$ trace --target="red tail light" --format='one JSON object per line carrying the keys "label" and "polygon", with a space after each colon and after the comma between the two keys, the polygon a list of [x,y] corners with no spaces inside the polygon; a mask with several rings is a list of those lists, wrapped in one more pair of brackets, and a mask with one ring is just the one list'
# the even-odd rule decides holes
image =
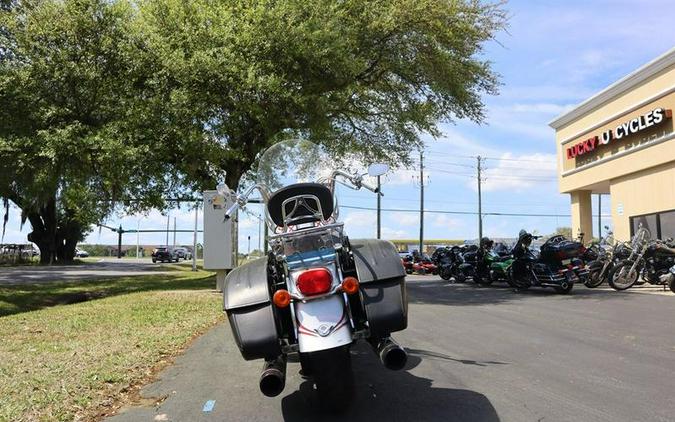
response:
{"label": "red tail light", "polygon": [[332,283],[332,275],[326,268],[316,268],[305,271],[297,277],[296,285],[302,294],[308,296],[321,294],[329,291]]}

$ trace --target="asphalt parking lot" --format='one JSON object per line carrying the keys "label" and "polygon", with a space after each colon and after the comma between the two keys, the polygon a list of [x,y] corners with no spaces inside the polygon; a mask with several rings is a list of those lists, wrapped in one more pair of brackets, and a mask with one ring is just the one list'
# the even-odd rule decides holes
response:
{"label": "asphalt parking lot", "polygon": [[165,272],[160,264],[152,264],[150,258],[140,259],[141,260],[129,259],[103,258],[96,261],[73,265],[35,266],[0,267],[0,285],[11,285],[35,283],[46,283],[56,281],[70,281],[142,275],[150,273],[156,274]]}
{"label": "asphalt parking lot", "polygon": [[298,376],[299,364],[289,362],[286,389],[277,398],[265,398],[257,388],[262,361],[243,361],[233,341],[228,323],[221,324],[196,341],[173,365],[159,374],[158,381],[143,388],[142,394],[152,405],[127,408],[109,422],[162,420],[167,421],[305,421],[315,420],[470,421],[672,421],[675,413],[675,294],[642,294],[636,291],[618,292],[579,286],[569,295],[563,296],[544,289],[515,293],[504,286],[477,287],[472,284],[449,284],[433,276],[410,276],[408,285],[409,299],[409,329],[394,336],[409,351],[409,362],[405,371],[393,372],[384,369],[368,347],[361,343],[353,349],[353,365],[356,375],[356,395],[347,412],[339,417],[320,414],[312,400],[312,385]]}

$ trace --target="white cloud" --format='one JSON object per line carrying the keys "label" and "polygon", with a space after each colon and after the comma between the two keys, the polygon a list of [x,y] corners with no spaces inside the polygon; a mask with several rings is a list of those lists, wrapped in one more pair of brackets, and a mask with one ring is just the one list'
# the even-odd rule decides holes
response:
{"label": "white cloud", "polygon": [[[484,191],[493,191],[503,189],[510,189],[516,192],[522,192],[536,185],[545,183],[553,185],[556,180],[556,172],[555,155],[539,153],[534,154],[514,155],[510,153],[505,153],[500,156],[501,160],[489,160],[486,164],[486,169],[484,173],[485,180],[482,186]],[[478,190],[474,182],[467,184],[472,190]]]}
{"label": "white cloud", "polygon": [[[415,225],[419,224],[419,216],[417,213],[405,212],[393,212],[388,214],[388,218],[403,226],[408,226]],[[419,204],[417,206],[419,209]]]}
{"label": "white cloud", "polygon": [[432,214],[431,223],[435,226],[445,229],[451,229],[460,227],[463,223],[462,221],[456,218],[453,218],[446,214]]}
{"label": "white cloud", "polygon": [[389,227],[382,227],[381,232],[383,239],[393,240],[400,239],[404,239],[415,238],[412,234],[407,232],[406,230],[398,229],[393,229]]}
{"label": "white cloud", "polygon": [[518,103],[513,105],[512,108],[513,111],[519,113],[532,113],[553,115],[557,115],[561,114],[570,110],[574,107],[574,104],[562,104],[548,103],[538,102],[536,103]]}
{"label": "white cloud", "polygon": [[357,228],[371,227],[375,227],[376,223],[376,211],[350,211],[342,220],[344,223],[346,228],[349,229],[350,227]]}

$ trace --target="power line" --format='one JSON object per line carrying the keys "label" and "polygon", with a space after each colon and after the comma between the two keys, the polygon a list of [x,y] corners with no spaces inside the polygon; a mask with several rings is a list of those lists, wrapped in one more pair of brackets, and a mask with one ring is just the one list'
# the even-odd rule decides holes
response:
{"label": "power line", "polygon": [[[513,217],[558,217],[571,218],[571,214],[549,214],[527,213],[511,213],[489,212],[483,212],[481,215]],[[477,212],[467,211],[429,210],[425,208],[424,213],[450,214],[463,215],[477,215]],[[419,213],[419,209],[402,209],[382,208],[381,211],[398,212],[404,212]],[[371,207],[353,206],[345,205],[340,205],[341,208],[375,211],[378,209]],[[602,215],[603,218],[608,218],[612,215]]]}
{"label": "power line", "polygon": [[[571,214],[543,214],[521,213],[511,213],[489,212],[483,212],[482,215],[499,216],[526,217],[571,217]],[[479,212],[467,211],[457,211],[435,210],[431,210],[425,209],[424,212],[427,213],[450,214],[465,215],[477,215]],[[381,211],[396,212],[409,212],[418,213],[421,211],[417,209],[404,209],[382,208]],[[376,208],[370,207],[340,205],[341,208],[364,210],[371,210],[376,211]],[[602,217],[608,217],[607,215]]]}

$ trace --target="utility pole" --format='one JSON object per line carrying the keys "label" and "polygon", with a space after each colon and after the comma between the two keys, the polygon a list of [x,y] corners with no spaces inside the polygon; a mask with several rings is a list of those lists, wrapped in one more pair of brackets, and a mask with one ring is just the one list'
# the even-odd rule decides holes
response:
{"label": "utility pole", "polygon": [[481,156],[477,156],[477,177],[478,199],[478,239],[479,243],[483,236],[482,217],[482,195],[481,191],[482,179],[481,173],[482,169],[481,164],[482,159]]}
{"label": "utility pole", "polygon": [[[424,171],[423,154],[423,150],[420,150],[420,228],[419,249],[419,253],[423,255],[424,231]],[[379,201],[379,194],[378,199]]]}
{"label": "utility pole", "polygon": [[173,246],[175,249],[176,243],[176,217],[174,217],[174,223],[173,240]]}
{"label": "utility pole", "polygon": [[381,189],[381,176],[378,175],[377,178],[377,212],[377,239],[381,239],[381,197],[380,193]]}
{"label": "utility pole", "polygon": [[197,271],[197,264],[196,262],[197,258],[196,253],[197,255],[197,240],[198,222],[198,218],[199,202],[195,202],[195,222],[193,236],[192,262],[192,271],[195,272]]}
{"label": "utility pole", "polygon": [[137,228],[136,235],[137,233],[136,246],[136,257],[138,261],[140,257],[139,254],[139,241],[140,231],[139,233],[140,227],[140,220],[141,219],[137,220]]}
{"label": "utility pole", "polygon": [[167,213],[167,219],[166,236],[166,245],[168,249],[169,243],[169,239],[170,221],[170,217]]}

